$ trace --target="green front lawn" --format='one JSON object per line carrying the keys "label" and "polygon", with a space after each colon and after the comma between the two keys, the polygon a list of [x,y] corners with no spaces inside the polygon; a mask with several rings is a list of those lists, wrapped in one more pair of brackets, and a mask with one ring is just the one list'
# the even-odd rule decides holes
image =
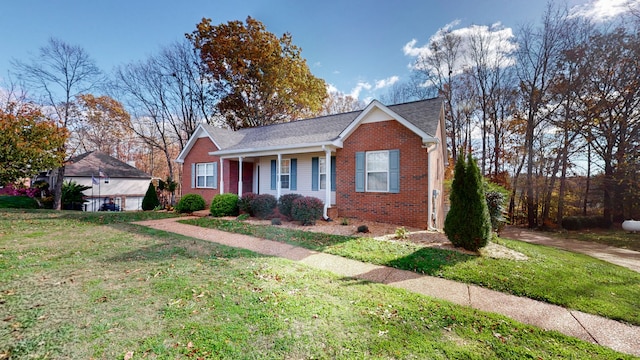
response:
{"label": "green front lawn", "polygon": [[[360,359],[364,358],[475,359],[571,358],[580,359],[630,359],[634,357],[560,334],[521,324],[499,315],[485,313],[378,284],[357,281],[313,269],[298,263],[126,223],[126,216],[138,220],[141,214],[88,214],[35,211],[0,211],[0,359],[58,358],[79,359],[150,359],[205,358],[250,359]],[[149,217],[165,216],[160,213],[149,213]]]}
{"label": "green front lawn", "polygon": [[498,243],[527,255],[530,260],[524,261],[496,259],[464,254],[454,251],[427,247],[408,242],[388,241],[315,233],[270,226],[264,226],[212,218],[201,218],[182,222],[200,226],[241,233],[283,242],[374,264],[383,265],[482,286],[495,290],[539,300],[633,324],[640,325],[640,273],[583,255],[512,240],[500,239]]}

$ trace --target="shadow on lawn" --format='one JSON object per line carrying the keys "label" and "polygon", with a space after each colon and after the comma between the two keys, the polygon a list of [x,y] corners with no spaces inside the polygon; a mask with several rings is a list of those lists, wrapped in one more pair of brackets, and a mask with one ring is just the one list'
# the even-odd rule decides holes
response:
{"label": "shadow on lawn", "polygon": [[425,247],[406,256],[388,262],[384,265],[399,269],[412,271],[420,274],[424,274],[438,277],[445,268],[454,266],[459,263],[477,259],[477,255],[464,254],[456,251],[429,247]]}
{"label": "shadow on lawn", "polygon": [[254,258],[261,257],[261,255],[247,250],[230,247],[205,241],[160,230],[152,229],[139,225],[124,225],[120,224],[119,226],[113,225],[106,225],[115,228],[142,236],[147,236],[161,242],[152,245],[141,247],[132,251],[121,253],[106,260],[106,262],[154,261],[163,260],[188,259],[200,259],[204,260],[226,258],[224,259],[241,258]]}

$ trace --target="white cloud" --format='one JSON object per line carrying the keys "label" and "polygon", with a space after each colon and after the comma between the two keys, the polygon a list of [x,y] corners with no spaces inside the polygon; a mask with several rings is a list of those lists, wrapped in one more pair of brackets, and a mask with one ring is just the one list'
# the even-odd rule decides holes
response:
{"label": "white cloud", "polygon": [[377,80],[375,84],[374,90],[378,90],[392,85],[399,81],[399,77],[397,76],[391,76],[391,77],[381,80]]}
{"label": "white cloud", "polygon": [[611,19],[621,14],[629,12],[632,8],[640,9],[640,0],[593,0],[585,4],[574,6],[570,11],[572,17],[584,17],[597,22],[603,22]]}
{"label": "white cloud", "polygon": [[[502,67],[513,65],[516,61],[512,53],[518,48],[512,28],[505,27],[500,23],[495,23],[490,26],[476,25],[454,29],[460,22],[456,20],[439,29],[423,46],[417,46],[418,41],[414,38],[403,47],[404,54],[417,60],[431,57],[435,53],[429,44],[436,43],[442,44],[446,36],[450,35],[458,38],[460,42],[457,53],[457,57],[450,69],[439,69],[445,74],[450,71],[454,74],[458,74],[473,64],[473,55],[474,42],[476,48],[483,47],[488,55],[485,59],[487,66]],[[410,66],[414,69],[424,69],[433,68],[433,64],[418,61]]]}
{"label": "white cloud", "polygon": [[350,94],[349,95],[356,99],[359,99],[360,94],[364,88],[365,91],[366,90],[371,90],[372,86],[372,85],[367,82],[359,82],[356,86],[356,87],[352,89]]}
{"label": "white cloud", "polygon": [[332,93],[339,93],[339,91],[335,85],[331,84],[327,84],[327,92]]}

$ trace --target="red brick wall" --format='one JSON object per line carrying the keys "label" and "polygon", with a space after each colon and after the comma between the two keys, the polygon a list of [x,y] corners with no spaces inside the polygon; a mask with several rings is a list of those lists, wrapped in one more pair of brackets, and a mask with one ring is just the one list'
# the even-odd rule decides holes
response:
{"label": "red brick wall", "polygon": [[[210,189],[194,188],[191,183],[192,179],[191,169],[193,163],[200,163],[219,162],[219,157],[209,155],[208,152],[219,150],[207,136],[196,140],[196,142],[187,155],[183,164],[182,189],[182,194],[200,194],[205,200],[207,206],[209,206],[213,197],[219,193],[219,182],[220,178],[218,175],[218,189]],[[227,162],[225,162],[225,167],[224,171],[228,173]],[[218,173],[221,171],[218,168]]]}
{"label": "red brick wall", "polygon": [[[338,149],[336,153],[337,168],[336,181],[337,196],[336,205],[340,217],[351,217],[366,220],[384,222],[422,228],[426,228],[427,224],[428,195],[427,168],[427,150],[423,148],[421,138],[395,120],[389,121],[362,124],[344,141],[342,149]],[[355,192],[355,153],[360,151],[391,150],[400,149],[400,193]]]}

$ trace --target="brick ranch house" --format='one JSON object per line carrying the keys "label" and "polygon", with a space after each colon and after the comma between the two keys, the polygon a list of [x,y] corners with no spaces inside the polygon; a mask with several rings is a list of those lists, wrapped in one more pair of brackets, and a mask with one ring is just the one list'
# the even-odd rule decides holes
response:
{"label": "brick ranch house", "polygon": [[442,98],[424,100],[388,106],[374,100],[363,110],[236,131],[200,124],[176,160],[183,165],[182,193],[201,194],[208,203],[215,195],[223,193],[246,193],[271,194],[278,198],[283,194],[296,193],[321,199],[325,203],[324,218],[353,218],[430,229],[442,229],[444,220],[443,183],[446,154],[443,105]]}

